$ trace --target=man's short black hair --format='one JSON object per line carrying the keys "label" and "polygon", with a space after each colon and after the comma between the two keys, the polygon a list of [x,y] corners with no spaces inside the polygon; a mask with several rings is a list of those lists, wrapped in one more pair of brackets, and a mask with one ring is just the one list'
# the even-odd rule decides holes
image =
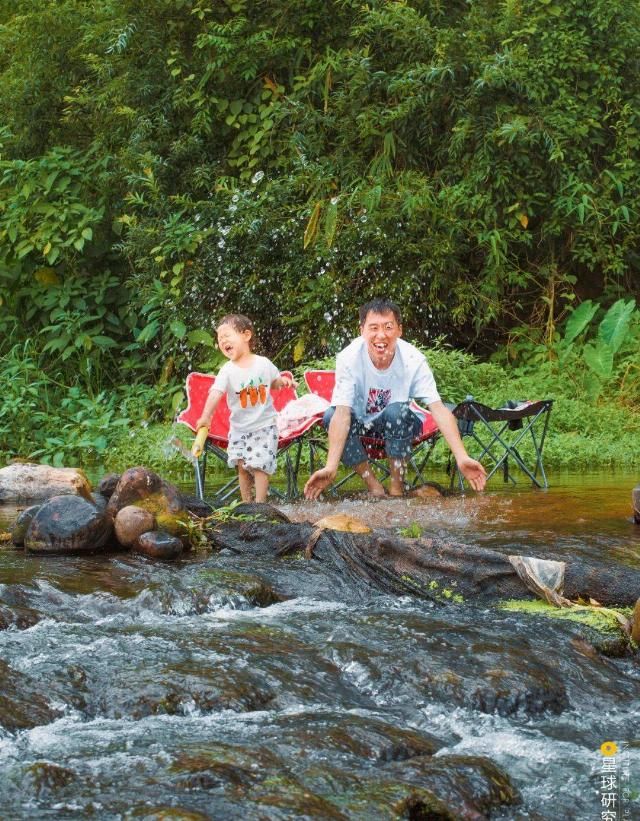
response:
{"label": "man's short black hair", "polygon": [[363,326],[369,313],[385,314],[392,313],[398,325],[402,325],[402,318],[399,306],[394,302],[385,298],[374,298],[359,308],[359,314],[360,326]]}

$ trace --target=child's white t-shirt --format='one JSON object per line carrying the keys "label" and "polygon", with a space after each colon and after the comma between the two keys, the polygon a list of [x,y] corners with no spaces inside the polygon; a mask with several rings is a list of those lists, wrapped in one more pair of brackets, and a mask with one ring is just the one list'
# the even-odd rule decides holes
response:
{"label": "child's white t-shirt", "polygon": [[275,424],[277,416],[271,397],[270,384],[281,375],[275,365],[265,357],[254,355],[251,364],[248,368],[242,368],[229,361],[220,369],[210,390],[225,392],[230,412],[230,426],[234,431],[243,433],[256,431]]}
{"label": "child's white t-shirt", "polygon": [[338,354],[336,361],[336,380],[331,402],[332,406],[349,406],[360,421],[372,421],[390,404],[396,402],[407,402],[412,399],[421,399],[427,404],[440,400],[434,378],[423,354],[414,346],[401,339],[397,340],[394,357],[389,368],[382,370],[375,368],[369,356],[365,340],[360,336]]}

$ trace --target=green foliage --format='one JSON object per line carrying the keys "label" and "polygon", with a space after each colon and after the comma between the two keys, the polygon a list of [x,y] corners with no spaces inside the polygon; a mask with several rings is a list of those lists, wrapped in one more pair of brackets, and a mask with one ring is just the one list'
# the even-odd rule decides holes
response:
{"label": "green foliage", "polygon": [[398,534],[406,538],[420,538],[423,534],[422,528],[417,522],[413,522],[407,526],[403,528],[398,529]]}
{"label": "green foliage", "polygon": [[[602,1],[497,5],[491,0],[446,8],[424,0],[402,3],[302,2],[290,16],[271,0],[260,4],[156,0],[142,6],[129,0],[62,0],[53,6],[21,0],[4,17],[0,40],[3,201],[0,243],[28,278],[37,263],[95,273],[109,268],[130,289],[139,308],[149,303],[161,283],[171,322],[146,323],[141,344],[156,343],[181,366],[189,361],[185,341],[223,310],[242,310],[254,315],[268,350],[317,356],[346,340],[358,303],[383,289],[405,306],[407,333],[424,342],[443,332],[461,341],[531,316],[550,341],[557,322],[575,298],[605,294],[609,304],[632,289],[638,278],[638,212],[640,189],[636,156],[640,14],[637,5]],[[196,362],[207,361],[207,351],[197,351]]]}
{"label": "green foliage", "polygon": [[[29,413],[57,413],[66,399],[65,418],[89,417],[68,391],[96,404],[96,416],[124,403],[128,409],[108,418],[131,420],[137,393],[148,420],[171,418],[182,398],[181,387],[188,369],[216,369],[220,363],[211,325],[220,314],[238,310],[254,318],[263,349],[283,367],[332,354],[356,332],[358,303],[383,293],[399,301],[405,313],[405,335],[430,348],[442,390],[449,397],[515,395],[497,362],[467,369],[471,357],[447,350],[446,343],[492,353],[505,338],[518,385],[537,374],[532,396],[564,372],[576,396],[638,407],[640,392],[637,360],[637,310],[630,306],[640,278],[640,177],[637,153],[640,98],[640,10],[636,4],[598,0],[496,4],[494,0],[443,5],[430,0],[383,2],[304,0],[288,15],[275,0],[210,3],[200,0],[59,0],[55,3],[20,0],[0,5],[0,334],[0,374],[20,361],[42,397]],[[3,412],[4,454],[37,450],[41,459],[63,452],[55,442],[31,444]],[[83,429],[89,451],[101,434]]]}

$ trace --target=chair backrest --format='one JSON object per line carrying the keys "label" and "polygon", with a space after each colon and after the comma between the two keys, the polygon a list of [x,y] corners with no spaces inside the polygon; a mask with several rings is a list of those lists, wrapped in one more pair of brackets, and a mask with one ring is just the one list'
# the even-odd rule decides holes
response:
{"label": "chair backrest", "polygon": [[[273,390],[271,394],[274,406],[276,411],[279,412],[290,402],[297,399],[297,393],[295,387],[285,387]],[[281,371],[280,375],[293,379],[293,374],[289,371]]]}
{"label": "chair backrest", "polygon": [[[209,391],[215,380],[215,375],[196,372],[190,372],[186,380],[186,389],[188,405],[186,409],[179,414],[176,421],[185,424],[195,432],[196,423],[202,414]],[[220,442],[228,441],[230,413],[226,398],[224,395],[215,409],[210,426],[209,437]]]}
{"label": "chair backrest", "polygon": [[335,384],[335,370],[311,370],[304,373],[305,382],[310,392],[319,396],[331,402],[333,391]]}
{"label": "chair backrest", "polygon": [[[186,389],[188,404],[187,408],[179,414],[176,421],[185,424],[195,432],[195,426],[203,411],[209,391],[215,380],[215,374],[205,374],[197,372],[192,372],[187,375]],[[230,412],[225,395],[223,395],[214,412],[210,426],[209,439],[213,439],[219,444],[227,444],[230,426]],[[297,398],[297,393],[293,387],[285,387],[271,391],[275,409],[278,413],[291,401]],[[291,372],[284,371],[280,374],[293,379]]]}

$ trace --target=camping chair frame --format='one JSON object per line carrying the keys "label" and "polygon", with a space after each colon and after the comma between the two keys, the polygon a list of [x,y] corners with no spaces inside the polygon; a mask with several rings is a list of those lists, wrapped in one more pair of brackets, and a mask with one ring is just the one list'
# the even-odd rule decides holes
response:
{"label": "camping chair frame", "polygon": [[[423,418],[423,429],[417,438],[412,443],[413,449],[407,461],[408,465],[414,472],[414,476],[408,487],[413,488],[426,482],[423,472],[439,436],[439,431],[430,413],[412,401],[411,408]],[[304,372],[304,378],[309,391],[331,402],[335,378],[335,370],[316,370]],[[367,436],[360,436],[363,446],[371,462],[379,472],[382,482],[389,476],[389,469],[383,461],[386,457],[383,439]],[[310,472],[314,473],[318,452],[328,453],[324,439],[309,438],[309,447]],[[327,491],[335,495],[341,487],[355,476],[355,472],[352,471],[329,487]]]}
{"label": "camping chair frame", "polygon": [[[197,497],[202,500],[205,496],[205,482],[209,455],[213,455],[226,466],[229,424],[229,412],[226,397],[222,397],[214,413],[209,433],[202,456],[194,461],[195,489]],[[312,418],[302,427],[286,437],[279,439],[277,456],[279,461],[284,457],[283,471],[286,479],[286,489],[285,493],[271,484],[268,490],[282,500],[291,500],[299,497],[298,478],[303,446],[303,434],[320,421],[316,418]],[[195,424],[202,412],[208,392],[215,379],[215,375],[192,372],[187,376],[186,387],[188,407],[178,415],[177,422],[187,425],[195,433]],[[234,474],[213,496],[213,501],[217,504],[222,504],[239,492],[238,476]],[[279,411],[298,396],[294,388],[283,388],[272,392],[275,409]],[[282,371],[281,375],[293,378],[290,371]]]}
{"label": "camping chair frame", "polygon": [[[480,447],[480,452],[472,455],[481,462],[486,456],[493,462],[492,466],[487,475],[487,481],[502,467],[504,482],[510,481],[516,485],[516,481],[509,468],[509,458],[513,461],[532,482],[537,488],[548,488],[548,483],[543,463],[543,448],[547,433],[553,400],[545,400],[523,403],[515,407],[491,408],[474,400],[465,400],[451,410],[456,418],[462,435],[473,439]],[[532,466],[527,464],[518,449],[519,444],[528,437],[532,441],[536,463]],[[464,490],[464,479],[458,470],[450,470],[452,488],[457,479],[460,490]]]}

